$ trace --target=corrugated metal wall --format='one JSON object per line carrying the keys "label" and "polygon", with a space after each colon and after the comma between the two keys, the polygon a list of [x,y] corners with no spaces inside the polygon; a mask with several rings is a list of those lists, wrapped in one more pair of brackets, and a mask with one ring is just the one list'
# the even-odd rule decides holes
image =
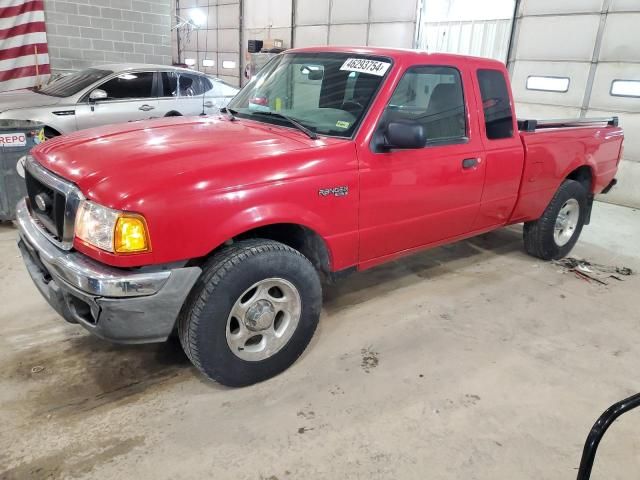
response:
{"label": "corrugated metal wall", "polygon": [[439,52],[472,55],[492,58],[506,62],[509,42],[513,21],[515,0],[493,0],[489,2],[480,2],[476,0],[421,0],[422,7],[419,11],[421,28],[417,36],[417,47],[430,52]]}
{"label": "corrugated metal wall", "polygon": [[[612,96],[611,88],[614,80],[640,80],[640,0],[522,0],[518,11],[511,57],[509,61],[517,113],[520,118],[569,118],[618,115],[626,132],[624,158],[620,168],[618,187],[600,199],[640,208],[640,138],[635,134],[640,126],[640,96]],[[546,91],[527,89],[527,79],[531,76],[550,77],[570,79],[567,91]]]}

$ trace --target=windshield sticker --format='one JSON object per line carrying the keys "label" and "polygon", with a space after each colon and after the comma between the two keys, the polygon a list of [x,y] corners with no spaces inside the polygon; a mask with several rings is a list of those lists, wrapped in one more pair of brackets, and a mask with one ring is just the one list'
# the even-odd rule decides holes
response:
{"label": "windshield sticker", "polygon": [[336,123],[336,127],[344,129],[348,129],[350,125],[350,123],[346,121],[337,121]]}
{"label": "windshield sticker", "polygon": [[384,62],[358,58],[348,58],[341,67],[340,70],[345,71],[365,73],[379,76],[383,76],[391,65],[389,62]]}

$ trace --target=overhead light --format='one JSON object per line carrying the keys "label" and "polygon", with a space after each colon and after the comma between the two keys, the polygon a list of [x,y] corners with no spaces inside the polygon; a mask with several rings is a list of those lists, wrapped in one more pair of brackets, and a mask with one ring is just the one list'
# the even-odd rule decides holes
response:
{"label": "overhead light", "polygon": [[640,97],[640,80],[614,80],[611,85],[610,94],[614,96]]}
{"label": "overhead light", "polygon": [[230,61],[226,60],[224,61],[223,61],[222,65],[224,69],[232,69],[236,67],[236,62],[234,61]]}
{"label": "overhead light", "polygon": [[199,27],[205,25],[207,21],[207,16],[202,10],[198,9],[190,9],[189,12],[189,17],[191,21],[195,26]]}
{"label": "overhead light", "polygon": [[567,77],[541,76],[528,76],[526,84],[526,88],[529,90],[535,90],[557,92],[567,92],[569,87],[570,79]]}
{"label": "overhead light", "polygon": [[214,60],[207,59],[203,59],[202,61],[202,65],[206,67],[211,67],[215,65],[215,64]]}
{"label": "overhead light", "polygon": [[195,65],[196,61],[195,59],[191,58],[185,58],[185,64],[189,66],[191,66]]}
{"label": "overhead light", "polygon": [[118,76],[118,78],[126,80],[132,80],[137,78],[137,76],[133,74],[128,74],[122,74]]}

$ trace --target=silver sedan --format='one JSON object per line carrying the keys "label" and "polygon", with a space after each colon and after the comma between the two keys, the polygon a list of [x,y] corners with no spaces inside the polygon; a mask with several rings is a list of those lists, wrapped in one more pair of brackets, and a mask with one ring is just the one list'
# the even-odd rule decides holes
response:
{"label": "silver sedan", "polygon": [[0,93],[0,119],[16,119],[37,121],[45,124],[45,134],[47,138],[81,129],[115,123],[168,116],[195,115],[215,113],[235,96],[238,89],[217,79],[189,69],[156,65],[136,64],[115,64],[97,66],[62,77],[37,90],[22,90]]}

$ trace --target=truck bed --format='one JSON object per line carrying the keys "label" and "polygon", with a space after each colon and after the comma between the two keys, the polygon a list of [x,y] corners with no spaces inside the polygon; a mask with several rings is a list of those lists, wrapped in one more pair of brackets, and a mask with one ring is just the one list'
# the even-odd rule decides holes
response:
{"label": "truck bed", "polygon": [[620,158],[623,135],[622,129],[618,125],[617,117],[608,118],[544,120],[519,120],[520,137],[524,147],[525,159],[519,199],[511,219],[515,223],[539,218],[563,180],[574,172],[576,176],[591,175],[591,195],[599,194],[614,178]]}

